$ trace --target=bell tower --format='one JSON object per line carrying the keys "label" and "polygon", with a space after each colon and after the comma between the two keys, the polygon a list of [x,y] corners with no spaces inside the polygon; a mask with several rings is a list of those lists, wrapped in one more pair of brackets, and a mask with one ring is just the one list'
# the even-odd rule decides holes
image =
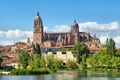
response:
{"label": "bell tower", "polygon": [[37,14],[34,20],[34,26],[33,39],[33,43],[36,44],[36,43],[41,44],[43,41],[43,25],[41,17],[39,16],[39,12],[37,12]]}
{"label": "bell tower", "polygon": [[71,44],[74,44],[79,41],[80,37],[79,39],[79,26],[75,19],[74,20],[74,21],[72,25],[71,24],[71,29],[70,34],[71,32],[71,36],[72,40],[71,38]]}

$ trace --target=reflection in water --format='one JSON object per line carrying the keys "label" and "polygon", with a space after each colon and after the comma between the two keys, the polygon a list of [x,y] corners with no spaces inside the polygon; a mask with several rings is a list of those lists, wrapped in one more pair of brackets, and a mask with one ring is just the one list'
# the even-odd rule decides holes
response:
{"label": "reflection in water", "polygon": [[6,75],[4,76],[0,76],[0,80],[34,80],[34,77],[32,76],[14,76]]}
{"label": "reflection in water", "polygon": [[54,74],[41,75],[37,75],[35,76],[36,75],[24,76],[16,76],[4,75],[0,76],[0,80],[120,80],[120,73],[105,72],[83,72],[69,71],[58,71],[58,73]]}
{"label": "reflection in water", "polygon": [[77,77],[76,73],[56,73],[58,74],[46,75],[41,75],[37,76],[37,79],[35,80],[73,80],[77,79]]}

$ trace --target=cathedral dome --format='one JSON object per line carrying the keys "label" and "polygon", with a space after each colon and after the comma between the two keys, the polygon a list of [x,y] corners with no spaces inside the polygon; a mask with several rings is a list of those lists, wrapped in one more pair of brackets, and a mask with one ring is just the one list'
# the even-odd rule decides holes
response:
{"label": "cathedral dome", "polygon": [[75,18],[74,21],[72,25],[71,26],[71,32],[79,32],[79,25],[77,24]]}
{"label": "cathedral dome", "polygon": [[42,26],[43,25],[41,17],[39,16],[39,12],[37,12],[37,16],[36,14],[34,21],[34,25],[37,26],[37,25]]}

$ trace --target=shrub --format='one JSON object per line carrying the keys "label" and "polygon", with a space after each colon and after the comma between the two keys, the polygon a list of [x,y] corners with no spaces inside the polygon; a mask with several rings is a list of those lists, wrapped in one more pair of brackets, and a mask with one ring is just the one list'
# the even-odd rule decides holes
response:
{"label": "shrub", "polygon": [[77,69],[78,67],[77,63],[73,61],[69,60],[66,62],[66,66],[68,70]]}

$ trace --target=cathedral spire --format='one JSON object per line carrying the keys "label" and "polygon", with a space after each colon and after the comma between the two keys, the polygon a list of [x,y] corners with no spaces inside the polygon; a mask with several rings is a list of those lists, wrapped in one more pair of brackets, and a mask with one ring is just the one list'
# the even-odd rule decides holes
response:
{"label": "cathedral spire", "polygon": [[37,11],[37,16],[39,16],[39,11]]}
{"label": "cathedral spire", "polygon": [[96,35],[95,33],[93,37],[96,38],[97,38]]}
{"label": "cathedral spire", "polygon": [[76,23],[76,19],[74,17],[74,22],[72,23]]}

